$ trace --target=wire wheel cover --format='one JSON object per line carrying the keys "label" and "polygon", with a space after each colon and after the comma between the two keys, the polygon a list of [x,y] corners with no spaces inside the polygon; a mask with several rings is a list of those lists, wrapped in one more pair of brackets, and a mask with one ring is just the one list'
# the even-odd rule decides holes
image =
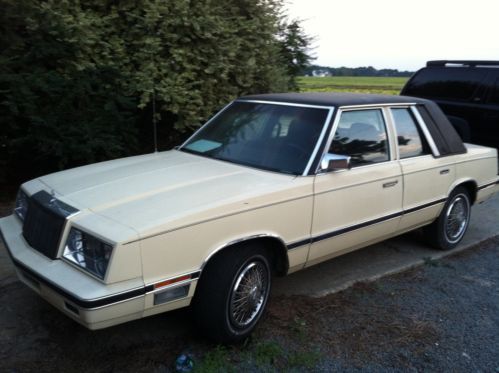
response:
{"label": "wire wheel cover", "polygon": [[449,241],[453,243],[458,241],[462,236],[466,228],[469,218],[469,203],[466,197],[462,195],[457,195],[449,206],[447,210],[445,222],[445,233],[446,237]]}
{"label": "wire wheel cover", "polygon": [[243,328],[249,325],[257,318],[265,303],[268,296],[269,288],[269,270],[263,262],[255,260],[246,265],[242,271],[240,271],[233,288],[229,302],[229,317],[234,327],[239,328]]}

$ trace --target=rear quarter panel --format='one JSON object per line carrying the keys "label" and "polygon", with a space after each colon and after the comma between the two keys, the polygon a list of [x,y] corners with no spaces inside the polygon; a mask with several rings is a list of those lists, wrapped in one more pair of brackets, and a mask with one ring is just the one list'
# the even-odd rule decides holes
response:
{"label": "rear quarter panel", "polygon": [[458,185],[468,181],[475,181],[477,188],[477,194],[476,203],[481,202],[493,195],[497,189],[496,184],[498,176],[498,162],[496,149],[470,144],[465,144],[468,153],[457,156],[456,163],[456,180],[451,189]]}

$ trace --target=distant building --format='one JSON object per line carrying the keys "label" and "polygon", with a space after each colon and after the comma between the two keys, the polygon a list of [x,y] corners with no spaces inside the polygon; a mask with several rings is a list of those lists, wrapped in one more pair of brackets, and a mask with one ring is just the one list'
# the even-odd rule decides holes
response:
{"label": "distant building", "polygon": [[317,77],[325,77],[333,75],[327,70],[313,70],[312,72],[312,76]]}

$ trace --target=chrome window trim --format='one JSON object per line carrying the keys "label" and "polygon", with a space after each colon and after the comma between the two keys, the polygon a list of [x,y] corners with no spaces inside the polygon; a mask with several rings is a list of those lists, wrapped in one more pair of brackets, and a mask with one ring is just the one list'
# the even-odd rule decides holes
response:
{"label": "chrome window trim", "polygon": [[315,173],[316,175],[325,174],[325,173],[321,171],[320,164],[322,159],[327,152],[330,147],[333,140],[334,135],[338,126],[341,115],[343,111],[343,109],[342,108],[338,108],[337,112],[336,110],[336,115],[333,122],[331,130],[329,134],[328,139],[323,150],[316,168]]}
{"label": "chrome window trim", "polygon": [[[392,107],[386,107],[385,109],[390,120],[391,126],[393,132],[393,136],[394,140],[396,160],[401,160],[400,155],[400,151],[398,143],[398,136],[396,128],[395,121],[393,116]],[[402,108],[409,108],[409,106],[399,106],[401,107],[396,107],[397,109]]]}
{"label": "chrome window trim", "polygon": [[252,100],[236,99],[236,100],[232,102],[245,102],[256,103],[265,104],[280,105],[285,106],[304,107],[309,108],[330,109],[334,109],[334,105],[328,105],[330,106],[325,105],[305,104],[289,102],[274,101],[260,100]]}
{"label": "chrome window trim", "polygon": [[[386,136],[387,145],[389,158],[387,162],[389,162],[395,160],[396,158],[395,159],[396,154],[394,154],[393,149],[391,138],[393,134],[392,132],[393,126],[386,114],[386,109],[385,107],[381,107],[380,109],[382,113],[382,117],[383,117]],[[384,162],[380,162],[378,163],[382,163]]]}
{"label": "chrome window trim", "polygon": [[412,102],[405,102],[401,103],[387,103],[373,104],[353,105],[348,105],[339,107],[339,109],[352,110],[358,109],[375,108],[389,107],[394,106],[398,107],[403,106],[407,106],[416,105],[416,103]]}
{"label": "chrome window trim", "polygon": [[418,123],[423,132],[430,147],[434,156],[439,158],[440,154],[440,153],[431,135],[428,130],[424,121],[420,114],[415,105],[411,105],[410,108]]}
{"label": "chrome window trim", "polygon": [[314,149],[303,173],[302,176],[307,176],[319,150],[323,140],[326,134],[330,122],[334,112],[334,108],[330,108],[324,124],[320,135],[317,141]]}
{"label": "chrome window trim", "polygon": [[[394,161],[390,145],[388,123],[382,105],[362,105],[358,106],[347,106],[339,107],[336,113],[335,119],[333,123],[332,128],[325,146],[320,159],[326,154],[331,145],[340,120],[341,116],[344,112],[364,110],[377,110],[381,111],[384,122],[386,132],[387,136],[388,146],[388,151],[389,159],[386,161],[370,164],[353,167],[351,168],[359,169],[359,168],[375,166],[382,163],[386,163]],[[322,175],[327,173],[321,172],[320,165],[320,161],[315,171],[315,175]],[[328,175],[331,172],[327,172]]]}
{"label": "chrome window trim", "polygon": [[[432,154],[425,154],[421,155],[410,157],[399,159],[400,162],[402,162],[415,159],[428,158],[434,158]],[[427,170],[435,168],[440,168],[447,165],[451,165],[454,163],[448,163],[450,164],[441,165],[430,168],[424,169]],[[419,172],[421,171],[417,171],[415,172]]]}

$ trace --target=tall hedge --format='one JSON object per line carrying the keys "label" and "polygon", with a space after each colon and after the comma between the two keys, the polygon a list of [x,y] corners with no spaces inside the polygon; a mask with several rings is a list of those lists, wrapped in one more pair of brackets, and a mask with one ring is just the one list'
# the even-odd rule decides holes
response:
{"label": "tall hedge", "polygon": [[[303,34],[297,21],[289,25],[284,21],[280,0],[123,0],[0,0],[0,152],[4,181],[10,182],[63,168],[152,150],[152,101],[156,104],[160,146],[164,149],[178,142],[224,104],[240,94],[289,90],[294,86],[294,74],[307,63],[307,39],[297,46],[297,32]],[[296,57],[305,56],[305,60]]]}

